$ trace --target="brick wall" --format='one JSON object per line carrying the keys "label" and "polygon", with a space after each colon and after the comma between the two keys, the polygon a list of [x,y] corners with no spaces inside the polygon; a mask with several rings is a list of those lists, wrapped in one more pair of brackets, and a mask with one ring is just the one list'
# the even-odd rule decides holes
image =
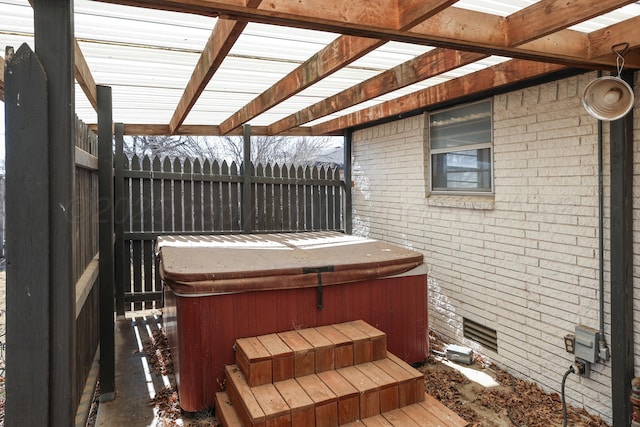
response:
{"label": "brick wall", "polygon": [[[574,330],[576,323],[599,329],[598,276],[598,188],[597,121],[588,115],[582,107],[580,99],[584,86],[597,75],[590,73],[494,97],[494,197],[435,196],[427,194],[428,159],[423,145],[426,138],[425,117],[418,116],[358,131],[353,136],[354,233],[400,244],[423,252],[430,272],[430,326],[449,341],[472,346],[518,377],[531,379],[548,391],[559,392],[562,376],[574,358],[564,350],[563,336]],[[590,379],[571,376],[567,383],[567,398],[570,403],[585,408],[611,422],[610,363],[593,365]],[[498,353],[484,349],[462,337],[463,316],[498,331]],[[605,187],[608,182],[608,127],[605,123]],[[605,289],[609,288],[608,255],[605,251]],[[605,249],[608,245],[608,211],[606,207],[605,217]],[[606,291],[606,330],[609,330],[609,297]],[[634,273],[640,276],[640,258],[636,257]],[[635,213],[640,214],[640,195],[638,191]],[[635,241],[640,242],[639,224],[635,229]],[[635,177],[636,188],[640,188],[640,171]],[[640,114],[636,114],[636,129],[640,128]],[[605,189],[605,202],[607,207],[609,192]]]}

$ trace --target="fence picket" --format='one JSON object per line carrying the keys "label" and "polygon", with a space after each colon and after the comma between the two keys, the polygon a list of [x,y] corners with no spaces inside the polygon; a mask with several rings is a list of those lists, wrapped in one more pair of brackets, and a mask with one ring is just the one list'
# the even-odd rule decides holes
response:
{"label": "fence picket", "polygon": [[[310,191],[312,195],[311,201],[312,207],[311,205],[312,229],[315,230],[322,229],[321,225],[320,216],[321,199],[320,198],[320,185],[315,183],[311,185],[308,185]],[[318,168],[314,167],[311,171],[311,176],[314,181],[317,181],[319,177]]]}
{"label": "fence picket", "polygon": [[190,159],[185,159],[183,167],[183,171],[184,175],[183,185],[184,219],[184,223],[185,231],[189,232],[193,232],[193,194],[192,167]]}
{"label": "fence picket", "polygon": [[[221,179],[212,183],[213,184],[212,193],[212,217],[213,231],[220,231],[224,230],[224,215],[222,193],[222,189],[223,183]],[[212,166],[212,174],[223,177],[223,173],[220,169],[220,163],[215,159]]]}
{"label": "fence picket", "polygon": [[276,163],[273,168],[271,175],[273,179],[272,190],[272,197],[269,199],[270,209],[273,213],[272,218],[272,230],[279,231],[283,230],[282,218],[283,208],[281,196],[282,187],[281,180],[281,171],[279,165]]}
{"label": "fence picket", "polygon": [[290,191],[290,185],[288,184],[289,172],[288,166],[284,164],[281,170],[281,175],[283,184],[282,185],[282,230],[292,230],[291,221],[291,214]]}
{"label": "fence picket", "polygon": [[[185,231],[184,225],[183,204],[182,206],[183,197],[183,193],[182,180],[176,179],[172,180],[173,192],[173,200],[174,222],[174,232],[181,232]],[[173,164],[173,171],[176,177],[182,174],[182,165],[179,159],[175,158]]]}
{"label": "fence picket", "polygon": [[[225,231],[242,231],[241,213],[239,201],[241,200],[241,193],[240,191],[241,187],[240,174],[238,166],[234,161],[230,164],[229,176],[238,178],[238,180],[230,185],[230,206],[231,220],[229,228],[226,228]],[[223,209],[229,205],[225,204]]]}
{"label": "fence picket", "polygon": [[[313,215],[312,211],[313,207],[313,199],[312,190],[313,186],[307,183],[304,187],[305,199],[305,219],[303,231],[313,230]],[[304,173],[304,177],[307,181],[311,179],[311,170],[309,166],[306,166]]]}
{"label": "fence picket", "polygon": [[201,166],[199,159],[194,159],[193,166],[192,184],[193,190],[192,204],[193,214],[193,231],[203,231],[203,221],[202,214],[203,216],[202,203],[202,180],[203,178]]}
{"label": "fence picket", "polygon": [[[142,180],[139,178],[132,178],[131,183],[132,207],[132,231],[143,232],[142,223]],[[132,264],[133,274],[133,282],[131,292],[135,293],[142,292],[142,241],[136,240],[132,242],[132,252],[133,260]],[[132,171],[140,171],[140,158],[135,154],[131,160]],[[138,310],[142,309],[142,303],[137,302],[133,304],[133,309]]]}
{"label": "fence picket", "polygon": [[[162,179],[163,192],[162,203],[161,203],[163,214],[163,232],[171,232],[174,230],[173,221],[174,216],[172,206],[172,195],[173,181],[169,179]],[[162,172],[169,173],[172,171],[170,158],[165,156],[162,166]]]}
{"label": "fence picket", "polygon": [[[320,216],[318,223],[321,230],[327,230],[327,192],[328,188],[326,184],[319,184],[317,188],[319,193],[319,202],[318,211]],[[324,167],[321,167],[319,171],[319,178],[321,182],[326,182],[327,173]]]}
{"label": "fence picket", "polygon": [[211,169],[211,162],[207,158],[203,165],[203,183],[202,181],[203,189],[203,226],[202,231],[209,232],[214,231],[212,224],[213,224],[212,199],[212,187],[213,183]]}
{"label": "fence picket", "polygon": [[264,182],[260,182],[259,179],[265,177],[265,171],[262,164],[258,164],[252,176],[256,176],[259,180],[252,187],[252,189],[255,193],[255,199],[252,196],[252,200],[255,200],[255,225],[252,225],[252,230],[263,230],[268,229],[266,218],[269,213],[265,211],[266,205],[265,195],[267,186]]}
{"label": "fence picket", "polygon": [[[153,268],[154,264],[153,249],[153,242],[146,239],[143,243],[143,250],[144,292],[153,292]],[[143,180],[143,196],[142,200],[143,206],[143,224],[142,231],[147,231],[151,230],[153,225],[152,210],[152,177]],[[143,165],[142,170],[151,172],[151,162],[149,156],[143,157]],[[143,302],[144,309],[152,308],[152,302]]]}

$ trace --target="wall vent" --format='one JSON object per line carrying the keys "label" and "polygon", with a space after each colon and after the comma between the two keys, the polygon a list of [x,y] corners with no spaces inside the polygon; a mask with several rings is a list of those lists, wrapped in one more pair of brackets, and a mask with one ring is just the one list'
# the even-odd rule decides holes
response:
{"label": "wall vent", "polygon": [[496,330],[492,329],[466,318],[463,318],[463,336],[466,338],[477,342],[486,348],[497,352],[498,348],[497,338],[497,334]]}

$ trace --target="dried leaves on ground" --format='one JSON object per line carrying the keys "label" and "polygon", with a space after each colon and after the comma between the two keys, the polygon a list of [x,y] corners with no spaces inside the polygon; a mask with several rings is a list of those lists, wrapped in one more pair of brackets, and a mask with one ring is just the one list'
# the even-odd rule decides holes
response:
{"label": "dried leaves on ground", "polygon": [[[425,375],[425,387],[427,392],[439,400],[466,420],[471,427],[543,427],[562,426],[563,418],[561,399],[557,393],[546,393],[535,384],[514,377],[505,371],[497,368],[480,355],[474,355],[474,366],[495,378],[499,386],[487,388],[473,383],[455,369],[442,364],[440,358],[429,356],[421,370]],[[568,425],[575,427],[607,427],[606,423],[598,417],[589,414],[583,409],[567,406]],[[430,347],[438,352],[443,352],[446,346],[437,335],[430,333]]]}

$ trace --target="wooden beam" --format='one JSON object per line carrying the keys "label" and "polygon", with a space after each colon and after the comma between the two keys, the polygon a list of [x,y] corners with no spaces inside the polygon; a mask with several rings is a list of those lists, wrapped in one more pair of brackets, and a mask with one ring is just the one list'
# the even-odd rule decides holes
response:
{"label": "wooden beam", "polygon": [[0,101],[4,101],[4,79],[5,61],[1,56],[0,58]]}
{"label": "wooden beam", "polygon": [[[168,125],[152,124],[124,124],[124,135],[157,136],[161,136],[170,135]],[[218,125],[183,125],[175,135],[200,136],[221,136]],[[311,127],[296,127],[280,134],[280,136],[311,136]],[[252,126],[251,131],[253,136],[265,136],[269,135],[267,126]],[[238,136],[242,135],[242,130],[238,129],[228,134]],[[88,129],[97,132],[97,124],[88,124]],[[342,132],[335,132],[330,135],[341,136]]]}
{"label": "wooden beam", "polygon": [[[409,30],[399,30],[394,25],[398,22],[382,18],[381,13],[396,13],[395,8],[390,5],[371,7],[371,2],[361,0],[334,8],[328,7],[323,0],[310,0],[302,2],[294,2],[283,0],[273,0],[254,10],[238,5],[237,0],[198,1],[170,0],[98,0],[106,2],[216,16],[221,15],[229,18],[326,31],[330,31],[348,35],[421,44],[494,55],[511,56],[515,58],[556,63],[569,66],[598,68],[603,65],[615,66],[615,60],[610,59],[605,61],[595,55],[588,57],[576,55],[572,43],[564,40],[565,29],[554,33],[557,46],[553,55],[549,55],[545,50],[528,49],[510,46],[506,33],[507,22],[505,17],[452,7],[448,8]],[[609,34],[607,38],[609,44],[619,43],[618,39],[626,39],[626,34]],[[588,44],[588,34],[582,35]],[[575,39],[573,34],[569,39]]]}
{"label": "wooden beam", "polygon": [[[170,134],[174,134],[180,127],[195,104],[198,98],[205,88],[244,29],[247,23],[223,19],[219,19],[216,24],[204,48],[196,66],[174,113],[170,121]],[[252,4],[258,5],[261,0],[254,0]]]}
{"label": "wooden beam", "polygon": [[75,287],[72,264],[74,240],[72,222],[74,215],[73,191],[74,187],[76,126],[75,109],[73,0],[48,1],[44,0],[34,0],[34,33],[35,49],[47,75],[49,139],[49,166],[50,260],[50,334],[52,343],[49,362],[51,372],[49,377],[50,397],[48,426],[70,426],[75,419],[76,385],[76,352]]}
{"label": "wooden beam", "polygon": [[506,22],[507,42],[509,46],[516,46],[569,27],[635,2],[634,0],[542,0],[508,16]]}
{"label": "wooden beam", "polygon": [[533,78],[564,69],[561,65],[520,60],[511,60],[441,84],[407,95],[313,126],[312,131],[313,135],[323,135],[327,133],[362,125],[374,121],[425,108],[431,105],[474,94]]}
{"label": "wooden beam", "polygon": [[114,210],[113,150],[112,91],[111,87],[99,86],[97,90],[98,98],[98,148],[99,170],[98,176],[99,204],[99,265],[100,361],[100,401],[109,401],[115,399],[115,363],[114,282]]}
{"label": "wooden beam", "polygon": [[74,41],[74,49],[75,57],[74,64],[75,78],[81,88],[96,112],[98,108],[96,86],[95,81],[88,66],[77,41]]}
{"label": "wooden beam", "polygon": [[12,397],[6,403],[5,424],[10,425],[49,425],[50,390],[49,383],[51,377],[49,351],[51,342],[50,329],[50,299],[49,190],[49,167],[47,77],[37,57],[25,42],[13,56],[7,54],[7,90],[5,96],[6,140],[12,142],[6,144],[6,174],[8,184],[6,188],[6,223],[8,232],[6,236],[7,254],[7,297],[6,362],[10,368],[7,374],[6,392]]}
{"label": "wooden beam", "polygon": [[340,36],[305,62],[272,86],[220,124],[220,134],[225,134],[237,128],[246,122],[331,74],[335,72],[385,43],[380,40],[349,36]]}
{"label": "wooden beam", "polygon": [[[349,64],[381,46],[387,41],[350,36],[340,36],[308,60],[231,116],[220,125],[220,131],[225,134],[235,129],[253,118]],[[397,28],[403,30],[410,28],[441,11],[456,1],[440,0],[428,3],[418,0],[399,0],[397,9],[399,14]]]}
{"label": "wooden beam", "polygon": [[269,126],[269,134],[278,134],[286,130],[309,122],[368,100],[451,70],[476,61],[486,57],[486,55],[474,53],[442,49],[435,49],[377,75],[365,81],[287,117]]}
{"label": "wooden beam", "polygon": [[398,22],[396,28],[400,29],[411,28],[428,18],[442,11],[457,2],[457,0],[434,0],[426,2],[423,0],[397,0]]}
{"label": "wooden beam", "polygon": [[[622,43],[629,43],[629,50],[640,48],[640,15],[628,20],[594,31],[588,35],[589,43],[589,57],[594,59],[604,57],[610,58],[615,62],[615,56],[611,50],[612,46]],[[625,66],[631,66],[630,61],[626,57]]]}

